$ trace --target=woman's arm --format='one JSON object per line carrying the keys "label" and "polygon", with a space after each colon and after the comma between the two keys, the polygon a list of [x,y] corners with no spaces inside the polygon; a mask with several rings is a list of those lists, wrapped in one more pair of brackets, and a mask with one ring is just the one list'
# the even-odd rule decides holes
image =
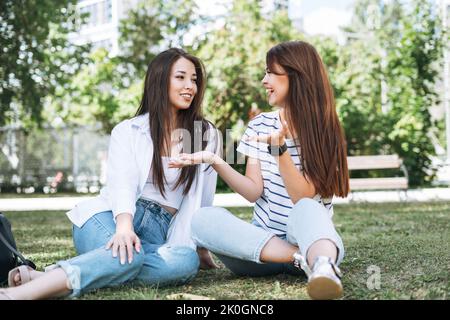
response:
{"label": "woman's arm", "polygon": [[127,213],[134,215],[136,208],[135,206],[137,190],[139,182],[139,175],[138,168],[135,161],[134,156],[131,125],[129,120],[125,120],[114,127],[111,133],[109,145],[107,167],[107,179],[108,201],[111,207],[114,219],[120,214]]}
{"label": "woman's arm", "polygon": [[[289,153],[285,152],[280,156],[274,156],[279,166],[279,170],[281,175],[287,192],[291,199],[294,204],[303,198],[313,198],[316,193],[314,185],[310,182],[305,177],[296,167]],[[283,141],[281,145],[285,142]]]}
{"label": "woman's arm", "polygon": [[[279,171],[283,180],[287,192],[291,200],[294,204],[303,198],[312,198],[315,196],[316,192],[314,185],[309,180],[307,176],[303,175],[296,167],[289,152],[284,152],[281,156],[273,155],[277,162],[279,167]],[[281,129],[272,133],[271,135],[265,135],[253,136],[248,140],[267,143],[276,146],[282,146],[285,142],[285,137],[288,132],[288,128],[286,123],[283,123]]]}
{"label": "woman's arm", "polygon": [[108,190],[108,199],[116,225],[116,231],[106,246],[107,250],[111,248],[113,257],[119,256],[121,262],[123,265],[127,259],[130,264],[133,259],[133,246],[139,253],[141,246],[140,241],[134,231],[133,224],[133,220],[135,209],[137,184],[139,180],[139,176],[136,164],[133,157],[131,138],[132,134],[129,120],[125,120],[119,124],[112,130],[108,154],[107,182]]}
{"label": "woman's arm", "polygon": [[240,194],[247,200],[251,202],[256,202],[260,197],[263,191],[263,182],[261,173],[260,162],[256,158],[247,157],[246,171],[244,176],[234,169],[225,161],[218,156],[214,154],[212,166],[220,176],[232,190]]}
{"label": "woman's arm", "polygon": [[238,193],[251,202],[255,202],[261,195],[263,191],[263,182],[261,173],[259,160],[252,158],[248,158],[245,175],[243,175],[234,169],[218,155],[209,151],[201,151],[191,154],[181,154],[178,159],[174,159],[169,162],[169,167],[174,168],[180,168],[187,165],[193,165],[203,163],[207,163],[211,165],[225,182],[229,185],[232,190]]}

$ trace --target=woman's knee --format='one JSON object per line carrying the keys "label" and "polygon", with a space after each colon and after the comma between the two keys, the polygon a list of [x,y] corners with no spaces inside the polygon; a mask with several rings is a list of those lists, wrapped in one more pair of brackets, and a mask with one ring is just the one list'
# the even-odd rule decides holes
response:
{"label": "woman's knee", "polygon": [[133,250],[133,254],[130,260],[127,254],[122,264],[121,258],[118,253],[115,258],[112,254],[112,249],[102,249],[106,250],[106,254],[102,256],[105,267],[112,261],[112,265],[116,265],[117,271],[124,270],[128,273],[132,274],[135,273],[137,274],[143,266],[145,262],[145,253],[142,247],[138,253],[134,248]]}
{"label": "woman's knee", "polygon": [[186,283],[192,280],[197,275],[200,264],[199,258],[197,252],[193,248],[180,246],[178,247],[161,247],[158,251],[165,261],[164,266],[164,270],[158,270],[161,274],[161,279],[157,279],[161,285],[168,285],[172,284],[177,285]]}
{"label": "woman's knee", "polygon": [[328,218],[328,210],[322,205],[317,202],[317,201],[310,198],[303,198],[298,201],[294,206],[290,215],[289,216],[289,221],[298,220],[308,219],[312,214],[316,216],[322,214],[326,215]]}
{"label": "woman's knee", "polygon": [[192,249],[188,247],[180,247],[177,249],[179,252],[179,254],[183,261],[182,265],[178,271],[180,276],[181,282],[186,282],[190,281],[197,275],[199,268],[200,264],[199,257],[196,250]]}
{"label": "woman's knee", "polygon": [[145,262],[145,253],[143,248],[141,246],[140,252],[138,252],[135,250],[133,250],[133,257],[132,261],[137,269],[141,269]]}

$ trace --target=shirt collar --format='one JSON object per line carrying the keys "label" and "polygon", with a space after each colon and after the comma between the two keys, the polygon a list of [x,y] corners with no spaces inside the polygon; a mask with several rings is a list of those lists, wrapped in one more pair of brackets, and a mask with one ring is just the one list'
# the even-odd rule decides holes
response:
{"label": "shirt collar", "polygon": [[138,116],[132,119],[131,118],[132,126],[133,126],[137,128],[142,132],[145,133],[149,132],[149,114],[147,113]]}

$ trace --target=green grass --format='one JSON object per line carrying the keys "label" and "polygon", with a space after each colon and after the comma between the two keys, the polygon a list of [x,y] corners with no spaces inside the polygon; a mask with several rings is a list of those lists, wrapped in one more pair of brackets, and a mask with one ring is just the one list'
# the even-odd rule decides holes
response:
{"label": "green grass", "polygon": [[[344,299],[450,299],[450,202],[430,202],[428,203],[364,204],[336,205],[334,221],[346,247],[346,257],[341,265],[343,273]],[[99,290],[84,296],[80,299],[168,299],[170,295],[179,293],[200,295],[215,299],[308,299],[306,292],[306,279],[287,275],[259,278],[247,278],[237,277],[223,267],[217,270],[200,271],[195,280],[188,285],[177,287],[161,288],[138,286],[124,286]],[[62,212],[9,212],[5,213],[12,223],[17,243],[24,254],[36,262],[39,270],[57,260],[72,257],[75,253],[71,237],[71,224]],[[371,289],[367,288],[367,281],[371,274],[367,271],[370,266],[377,266],[380,271],[380,289]],[[238,216],[248,221],[251,217],[251,208],[230,208]]]}

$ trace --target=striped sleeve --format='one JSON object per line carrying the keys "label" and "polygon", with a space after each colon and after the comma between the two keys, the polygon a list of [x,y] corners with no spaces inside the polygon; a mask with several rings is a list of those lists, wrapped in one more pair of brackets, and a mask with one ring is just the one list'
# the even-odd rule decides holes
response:
{"label": "striped sleeve", "polygon": [[261,158],[261,151],[262,153],[261,145],[260,143],[253,141],[246,141],[246,138],[258,135],[258,132],[249,125],[243,135],[237,148],[237,151],[249,157],[255,158],[257,159]]}

